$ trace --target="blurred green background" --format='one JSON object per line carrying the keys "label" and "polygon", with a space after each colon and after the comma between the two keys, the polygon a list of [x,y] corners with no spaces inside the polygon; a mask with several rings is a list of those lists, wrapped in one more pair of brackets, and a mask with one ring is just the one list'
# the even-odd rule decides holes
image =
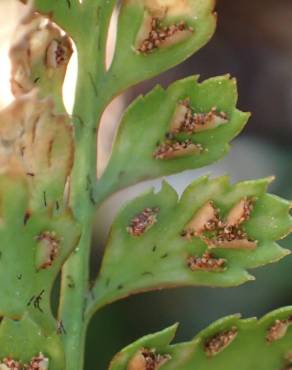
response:
{"label": "blurred green background", "polygon": [[[220,74],[229,73],[238,78],[239,90],[239,107],[243,110],[251,111],[253,115],[247,127],[241,137],[234,141],[231,153],[221,162],[198,171],[189,171],[180,175],[170,177],[169,180],[180,193],[194,178],[204,173],[221,174],[229,173],[233,180],[248,179],[271,175],[276,175],[277,179],[271,187],[271,191],[288,199],[292,199],[292,148],[291,144],[292,126],[292,0],[219,0],[217,5],[218,15],[218,28],[215,36],[209,44],[197,54],[183,64],[157,78],[134,88],[125,96],[125,101],[130,102],[137,94],[145,92],[158,82],[165,85],[176,79],[192,74],[200,74],[202,79]],[[260,316],[277,307],[292,304],[292,256],[278,263],[251,272],[257,277],[256,281],[237,288],[224,289],[186,288],[143,294],[129,298],[105,308],[96,315],[89,329],[85,370],[105,369],[112,356],[121,348],[141,336],[161,329],[175,322],[180,322],[180,327],[176,341],[188,340],[209,323],[225,315],[240,312],[244,316]],[[110,198],[97,212],[93,244],[93,275],[98,270],[103,246],[109,226],[120,205],[151,185],[159,186],[159,181],[152,181],[119,193]],[[281,244],[292,248],[292,238],[288,238]]]}

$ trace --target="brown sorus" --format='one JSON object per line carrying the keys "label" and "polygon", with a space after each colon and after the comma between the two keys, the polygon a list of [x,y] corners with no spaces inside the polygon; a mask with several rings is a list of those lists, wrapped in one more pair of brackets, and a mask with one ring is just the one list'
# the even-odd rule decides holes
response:
{"label": "brown sorus", "polygon": [[204,131],[210,129],[215,128],[223,124],[228,122],[227,114],[221,111],[218,111],[216,107],[212,107],[212,109],[207,113],[195,113],[190,106],[188,98],[178,104],[175,111],[170,127],[170,133],[183,133],[192,134],[197,132]]}
{"label": "brown sorus", "polygon": [[181,235],[187,239],[191,239],[193,237],[197,237],[201,235],[206,231],[211,231],[216,229],[218,225],[219,218],[218,217],[218,210],[216,209],[211,201],[209,201],[199,209],[188,223],[183,231]]}
{"label": "brown sorus", "polygon": [[189,267],[192,271],[200,271],[217,272],[221,272],[225,270],[226,266],[226,260],[222,258],[215,258],[211,253],[207,252],[202,255],[202,257],[195,256],[191,256],[187,258],[187,263]]}
{"label": "brown sorus", "polygon": [[229,330],[227,330],[216,334],[210,338],[206,340],[206,341],[204,345],[204,350],[208,357],[212,357],[216,355],[222,351],[228,346],[230,345],[232,341],[236,338],[238,332],[236,327],[233,327]]}
{"label": "brown sorus", "polygon": [[292,323],[292,316],[288,317],[290,318],[280,320],[276,320],[268,329],[267,331],[266,338],[267,342],[271,343],[278,340],[282,338],[286,335],[288,328]]}
{"label": "brown sorus", "polygon": [[181,141],[171,140],[166,140],[165,142],[158,146],[153,155],[154,159],[170,159],[189,155],[194,154],[199,154],[202,152],[203,148],[201,144],[196,144],[194,143],[190,140]]}
{"label": "brown sorus", "polygon": [[155,207],[156,208],[146,208],[141,212],[134,217],[127,228],[128,233],[132,235],[133,236],[140,236],[142,235],[157,222],[157,215],[159,212],[159,208]]}
{"label": "brown sorus", "polygon": [[162,20],[157,17],[152,17],[148,15],[145,20],[137,40],[137,51],[144,54],[148,54],[157,49],[163,47],[169,46],[176,43],[184,40],[190,36],[193,32],[193,28],[189,26],[183,21],[181,21],[175,24],[166,26],[162,25]]}
{"label": "brown sorus", "polygon": [[44,231],[36,237],[36,240],[40,243],[38,247],[37,256],[37,268],[40,269],[45,269],[51,266],[56,257],[57,256],[60,242],[60,239],[59,239],[54,231]]}
{"label": "brown sorus", "polygon": [[143,348],[137,352],[129,362],[127,368],[127,370],[157,370],[168,361],[171,359],[170,355],[166,354],[160,354],[156,353],[155,349],[151,349]]}

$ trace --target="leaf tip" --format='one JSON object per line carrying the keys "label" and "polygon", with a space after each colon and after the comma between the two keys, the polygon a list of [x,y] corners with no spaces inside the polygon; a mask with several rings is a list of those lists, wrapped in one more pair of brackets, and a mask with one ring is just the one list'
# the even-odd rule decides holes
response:
{"label": "leaf tip", "polygon": [[249,282],[254,281],[256,280],[256,277],[250,274],[247,274],[247,281],[251,281]]}
{"label": "leaf tip", "polygon": [[[282,253],[283,251],[283,257],[290,255],[292,252],[290,249],[284,248],[283,249]],[[292,229],[291,230],[292,232]]]}
{"label": "leaf tip", "polygon": [[275,181],[276,177],[275,175],[270,175],[272,176],[268,176],[266,179],[267,183],[270,184],[274,181]]}

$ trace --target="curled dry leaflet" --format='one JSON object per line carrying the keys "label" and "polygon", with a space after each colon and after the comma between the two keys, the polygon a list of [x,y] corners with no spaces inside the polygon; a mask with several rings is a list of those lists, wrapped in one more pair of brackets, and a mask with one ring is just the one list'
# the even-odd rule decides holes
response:
{"label": "curled dry leaflet", "polygon": [[[46,22],[44,18],[40,15],[35,13],[29,13],[22,20],[19,31],[15,36],[15,40],[11,47],[10,56],[12,64],[11,79],[11,84],[12,92],[17,96],[30,91],[41,78],[49,80],[55,77],[62,81],[65,74],[67,65],[72,53],[72,48],[70,40],[67,35],[62,35],[60,29],[50,22]],[[35,75],[36,71],[40,75]]]}

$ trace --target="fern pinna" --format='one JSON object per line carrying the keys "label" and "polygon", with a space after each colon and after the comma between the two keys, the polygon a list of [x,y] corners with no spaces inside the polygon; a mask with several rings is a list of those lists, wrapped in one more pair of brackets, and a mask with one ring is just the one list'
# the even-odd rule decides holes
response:
{"label": "fern pinna", "polygon": [[[89,284],[89,265],[91,234],[95,210],[109,196],[120,189],[142,181],[205,166],[221,158],[228,152],[230,141],[239,134],[247,122],[249,115],[237,109],[237,91],[235,79],[227,75],[200,81],[197,75],[177,81],[165,89],[158,86],[144,96],[139,96],[125,111],[117,133],[108,165],[100,178],[96,178],[97,130],[103,112],[114,97],[134,85],[152,77],[180,63],[202,47],[211,37],[215,29],[216,17],[214,0],[123,0],[118,3],[112,0],[37,0],[27,5],[11,46],[11,87],[15,100],[0,113],[0,197],[1,201],[0,288],[0,369],[82,370],[86,331],[93,314],[107,304],[135,293],[169,287],[192,285],[227,287],[239,285],[253,279],[249,270],[276,261],[290,253],[276,243],[291,231],[290,203],[266,191],[272,178],[268,178],[231,184],[228,177],[201,177],[188,186],[180,198],[167,181],[163,181],[160,191],[151,190],[125,205],[116,218],[110,231],[100,270],[93,284]],[[285,308],[273,312],[260,320],[230,316],[216,322],[187,343],[171,344],[177,326],[142,338],[117,354],[110,365],[110,370],[141,370],[174,369],[287,370],[292,368],[292,308]],[[73,51],[74,41],[78,58],[78,74],[73,113],[68,115],[63,102],[62,89],[67,66]],[[112,63],[107,67],[105,59],[109,25],[114,9],[118,9],[117,37]],[[51,292],[59,273],[61,281],[57,318],[53,315],[51,307]]]}

